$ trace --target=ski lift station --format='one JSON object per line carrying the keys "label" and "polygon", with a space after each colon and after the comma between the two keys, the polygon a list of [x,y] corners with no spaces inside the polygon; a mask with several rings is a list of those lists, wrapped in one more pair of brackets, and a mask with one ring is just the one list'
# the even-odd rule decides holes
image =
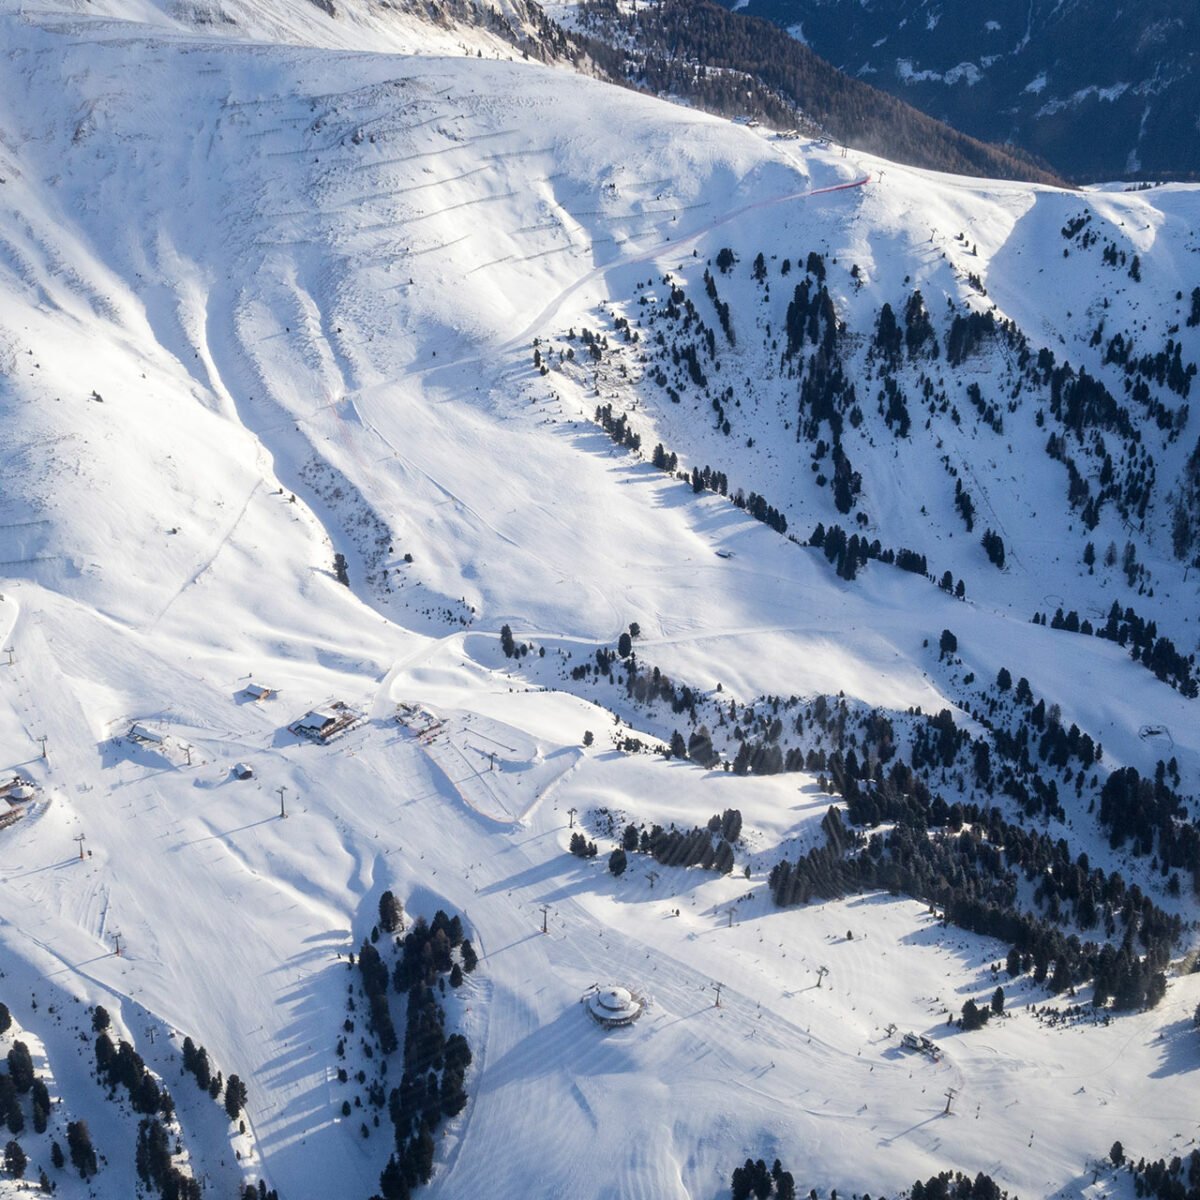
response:
{"label": "ski lift station", "polygon": [[941,1058],[942,1051],[940,1047],[928,1037],[911,1032],[903,1034],[901,1041],[904,1048],[916,1051],[925,1054],[936,1062]]}
{"label": "ski lift station", "polygon": [[32,781],[19,774],[14,774],[11,778],[0,784],[0,830],[15,823],[25,815],[26,808],[37,796],[38,788]]}
{"label": "ski lift station", "polygon": [[140,722],[134,722],[131,726],[127,735],[130,740],[153,747],[162,747],[166,740],[164,736]]}
{"label": "ski lift station", "polygon": [[36,798],[38,788],[31,780],[18,773],[13,775],[9,780],[0,784],[0,800],[6,800],[10,805],[26,803]]}
{"label": "ski lift station", "polygon": [[642,1000],[636,997],[626,988],[616,985],[596,986],[584,995],[583,1001],[589,1014],[596,1023],[606,1028],[613,1028],[630,1025],[641,1015],[644,1007]]}

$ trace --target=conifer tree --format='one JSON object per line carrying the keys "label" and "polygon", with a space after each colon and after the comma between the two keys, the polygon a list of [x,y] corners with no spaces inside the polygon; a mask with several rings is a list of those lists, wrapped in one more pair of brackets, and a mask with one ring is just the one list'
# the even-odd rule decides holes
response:
{"label": "conifer tree", "polygon": [[470,940],[464,938],[460,948],[463,969],[465,973],[469,974],[473,972],[477,964],[478,960],[477,955]]}
{"label": "conifer tree", "polygon": [[19,1143],[15,1139],[8,1141],[5,1147],[4,1158],[4,1169],[17,1180],[23,1179],[28,1160]]}
{"label": "conifer tree", "polygon": [[79,1172],[81,1178],[86,1180],[98,1171],[97,1158],[86,1121],[81,1120],[73,1122],[69,1122],[67,1128],[67,1139],[71,1162]]}
{"label": "conifer tree", "polygon": [[248,1091],[238,1075],[232,1073],[226,1084],[225,1090],[224,1107],[231,1121],[236,1121],[245,1105]]}

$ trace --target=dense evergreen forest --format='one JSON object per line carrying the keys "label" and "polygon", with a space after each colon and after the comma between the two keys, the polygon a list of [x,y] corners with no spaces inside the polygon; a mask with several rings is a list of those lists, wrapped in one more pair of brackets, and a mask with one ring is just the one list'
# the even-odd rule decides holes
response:
{"label": "dense evergreen forest", "polygon": [[1056,180],[1050,170],[1024,153],[974,140],[938,122],[892,96],[839,71],[770,22],[731,12],[710,1],[666,0],[662,3],[623,10],[612,0],[589,0],[581,6],[582,44],[588,55],[615,79],[624,80],[658,94],[677,96],[717,114],[758,118],[782,129],[798,127],[826,135],[836,142],[916,166],[974,175],[1045,182]]}

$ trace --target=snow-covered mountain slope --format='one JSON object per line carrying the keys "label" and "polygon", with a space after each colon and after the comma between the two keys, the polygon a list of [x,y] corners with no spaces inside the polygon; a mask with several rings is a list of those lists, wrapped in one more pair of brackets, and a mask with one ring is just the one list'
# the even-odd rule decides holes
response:
{"label": "snow-covered mountain slope", "polygon": [[[1125,647],[1030,622],[1061,607],[1101,625],[1113,599],[1192,652],[1195,581],[1175,559],[1195,435],[1184,396],[1104,358],[1117,332],[1147,356],[1174,339],[1184,365],[1200,356],[1188,322],[1198,194],[1193,188],[1126,194],[982,185],[785,141],[534,63],[497,61],[491,36],[463,28],[378,49],[277,28],[248,9],[231,32],[165,28],[160,10],[4,16],[8,69],[0,82],[0,781],[18,772],[38,789],[0,833],[0,994],[58,1102],[45,1133],[20,1135],[64,1195],[135,1195],[137,1116],[94,1078],[90,1007],[100,1005],[175,1097],[187,1167],[232,1196],[241,1180],[278,1189],[280,1197],[366,1196],[375,1192],[394,1144],[386,1104],[400,1056],[380,1056],[349,966],[392,889],[411,915],[459,914],[481,960],[444,1008],[473,1049],[466,1108],[440,1129],[430,1195],[717,1196],[732,1167],[779,1154],[806,1189],[892,1193],[941,1169],[988,1173],[1013,1194],[1094,1194],[1092,1164],[1117,1140],[1148,1156],[1182,1151],[1198,999],[1182,973],[1155,1009],[1081,1021],[1037,1016],[1053,998],[1026,972],[994,972],[1010,942],[940,924],[920,901],[876,888],[800,908],[775,908],[769,879],[782,858],[822,847],[836,796],[810,771],[737,773],[630,751],[704,722],[727,762],[769,711],[787,711],[777,740],[815,753],[847,750],[818,732],[815,696],[880,710],[905,754],[922,744],[923,717],[951,708],[959,728],[995,749],[1024,711],[988,690],[1002,667],[1104,749],[1079,787],[1047,765],[1063,806],[1029,823],[1187,923],[1173,951],[1187,951],[1195,910],[1186,869],[1111,839],[1090,805],[1112,769],[1176,759],[1175,788],[1195,794],[1200,750],[1185,676],[1148,670]],[[626,824],[701,826],[737,808],[744,823],[729,875],[631,853],[619,878],[603,868]],[[875,560],[840,576],[814,547],[813,525],[926,555],[932,580]],[[243,1133],[180,1071],[188,1036],[248,1086]],[[690,690],[691,704],[647,700],[630,671],[584,672],[635,621],[637,658]],[[651,463],[654,443],[767,502],[772,523]],[[621,983],[648,1002],[630,1028],[602,1031],[577,1002],[592,983]],[[85,1119],[106,1162],[88,1186],[49,1160],[69,1121]],[[920,288],[936,345],[894,354],[878,325],[885,303],[904,334],[907,303]],[[362,719],[318,745],[288,730],[309,709],[345,702]],[[980,802],[987,787],[965,767],[972,742],[929,778],[950,801]],[[1007,1018],[961,1033],[945,1023],[967,1001],[1007,991]],[[1018,332],[982,331],[951,368],[953,318],[991,311]],[[1076,418],[1084,366],[1127,413]],[[786,311],[822,274],[834,319]],[[1086,533],[1083,496],[1044,447],[1052,433],[1095,501]],[[595,415],[625,413],[642,451],[615,444]],[[800,391],[836,362],[857,390]],[[875,394],[888,384],[906,397],[904,435]],[[910,1028],[944,1044],[937,1060],[897,1041]],[[979,533],[991,528],[1007,550],[1003,572],[988,562]],[[862,479],[836,492],[833,444]],[[968,534],[953,483],[963,481],[976,511]],[[1008,820],[1025,821],[1013,792],[993,795]],[[582,828],[604,855],[566,852]],[[533,649],[505,658],[501,632]]]}
{"label": "snow-covered mountain slope", "polygon": [[350,52],[418,54],[466,54],[508,58],[518,48],[539,58],[555,58],[558,39],[538,8],[519,0],[450,0],[429,4],[389,3],[325,0],[286,0],[267,6],[241,0],[202,0],[173,4],[157,0],[103,0],[87,4],[58,0],[35,0],[21,9],[44,28],[70,34],[87,30],[87,37],[120,37],[126,34],[191,37],[198,33],[217,42],[302,46]]}

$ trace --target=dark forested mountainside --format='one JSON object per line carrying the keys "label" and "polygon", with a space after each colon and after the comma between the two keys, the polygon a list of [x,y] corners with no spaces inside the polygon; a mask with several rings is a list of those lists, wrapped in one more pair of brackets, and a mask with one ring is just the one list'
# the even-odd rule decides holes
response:
{"label": "dark forested mountainside", "polygon": [[987,6],[922,4],[907,0],[751,0],[747,11],[778,23],[850,75],[861,77],[976,138],[1019,146],[1070,177],[1082,180],[1125,178],[1194,178],[1200,167],[1200,136],[1194,118],[1200,102],[1200,76],[1194,67],[1200,50],[1200,9],[1179,0],[1116,7],[1093,0],[1063,2],[1002,0]]}
{"label": "dark forested mountainside", "polygon": [[756,117],[786,128],[796,126],[827,135],[839,143],[921,167],[996,178],[1054,182],[1054,176],[1028,154],[979,142],[921,113],[908,104],[840,71],[769,22],[728,11],[707,0],[672,0],[631,10],[620,9],[612,0],[586,0],[580,10],[582,42],[589,56],[611,76],[661,94],[678,96],[705,109],[725,115]]}

